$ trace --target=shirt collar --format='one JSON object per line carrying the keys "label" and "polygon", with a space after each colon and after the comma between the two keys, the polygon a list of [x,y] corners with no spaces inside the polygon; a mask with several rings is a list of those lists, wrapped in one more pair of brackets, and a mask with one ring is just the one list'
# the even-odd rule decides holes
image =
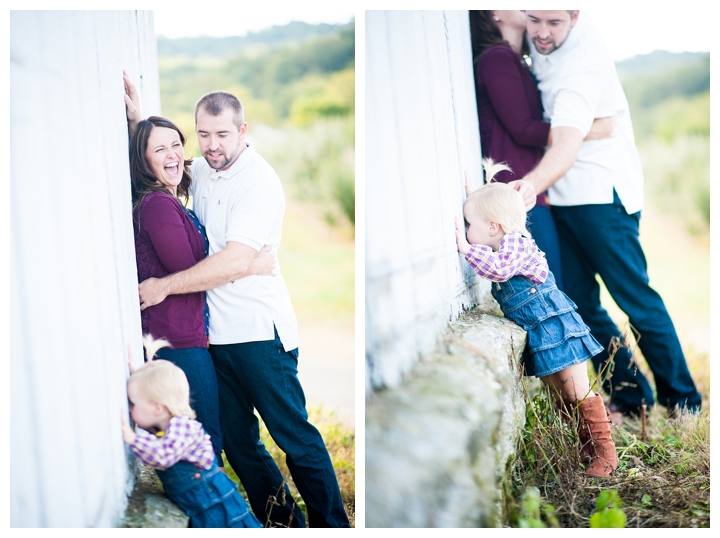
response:
{"label": "shirt collar", "polygon": [[545,55],[539,54],[532,40],[529,40],[533,65],[556,65],[560,63],[569,55],[573,52],[580,43],[580,39],[579,35],[582,30],[580,28],[583,17],[581,13],[575,25],[572,29],[571,29],[564,43],[558,48],[549,54]]}
{"label": "shirt collar", "polygon": [[255,151],[254,145],[249,142],[245,142],[246,148],[230,167],[226,170],[214,171],[209,175],[210,179],[230,179],[236,175],[253,159]]}

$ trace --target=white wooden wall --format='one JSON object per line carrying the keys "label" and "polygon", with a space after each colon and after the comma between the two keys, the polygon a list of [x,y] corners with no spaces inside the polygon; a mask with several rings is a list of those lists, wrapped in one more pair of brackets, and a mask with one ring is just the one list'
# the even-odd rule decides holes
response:
{"label": "white wooden wall", "polygon": [[14,527],[105,527],[115,525],[122,515],[133,479],[120,431],[120,414],[126,407],[127,345],[141,358],[141,336],[134,251],[122,70],[127,70],[139,86],[144,114],[160,113],[156,46],[151,12],[121,11],[10,11],[10,127],[11,291],[10,524]]}
{"label": "white wooden wall", "polygon": [[366,324],[366,398],[377,388],[397,386],[416,361],[435,347],[441,334],[462,309],[478,302],[489,288],[461,260],[456,250],[453,218],[460,216],[464,195],[463,169],[469,170],[477,187],[481,181],[481,156],[473,73],[468,11],[367,11],[366,16]]}

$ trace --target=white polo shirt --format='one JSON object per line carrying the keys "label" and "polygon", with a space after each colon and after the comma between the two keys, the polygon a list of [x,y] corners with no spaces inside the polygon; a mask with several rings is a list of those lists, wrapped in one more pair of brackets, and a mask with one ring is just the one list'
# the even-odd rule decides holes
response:
{"label": "white polo shirt", "polygon": [[576,24],[563,44],[549,55],[540,55],[531,42],[532,65],[539,84],[546,121],[550,122],[552,128],[563,126],[575,127],[585,136],[589,131],[594,118],[613,116],[617,119],[614,135],[610,138],[582,142],[576,160],[567,173],[549,189],[550,205],[565,206],[613,203],[613,187],[628,213],[635,213],[643,208],[643,177],[640,158],[635,145],[628,103],[618,77],[614,63],[598,31],[586,13],[581,10]]}
{"label": "white polo shirt", "polygon": [[[258,251],[265,245],[270,245],[276,253],[280,244],[285,203],[281,182],[273,169],[256,151],[252,144],[246,143],[247,147],[227,171],[214,171],[203,158],[196,158],[191,165],[193,209],[206,228],[209,241],[209,256],[223,249],[228,241],[237,241]],[[207,295],[210,317],[210,330],[209,339],[211,344],[229,344],[273,340],[275,325],[286,352],[298,347],[297,322],[283,277],[279,274],[275,276],[249,276],[208,291]]]}

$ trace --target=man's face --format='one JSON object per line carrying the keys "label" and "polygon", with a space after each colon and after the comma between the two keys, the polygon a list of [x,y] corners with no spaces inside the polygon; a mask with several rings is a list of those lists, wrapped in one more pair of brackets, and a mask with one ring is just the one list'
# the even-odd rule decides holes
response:
{"label": "man's face", "polygon": [[218,116],[211,115],[202,108],[197,111],[196,131],[201,152],[210,166],[216,170],[225,170],[231,166],[246,147],[244,141],[248,123],[243,123],[239,130],[233,121],[233,109],[227,108]]}
{"label": "man's face", "polygon": [[548,55],[558,48],[564,43],[577,20],[579,11],[575,10],[572,18],[567,10],[527,10],[527,31],[530,38],[536,46],[538,53],[544,55]]}

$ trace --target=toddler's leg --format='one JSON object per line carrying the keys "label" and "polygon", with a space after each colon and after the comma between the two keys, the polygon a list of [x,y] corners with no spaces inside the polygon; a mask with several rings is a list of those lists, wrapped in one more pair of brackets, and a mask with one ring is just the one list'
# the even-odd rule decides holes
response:
{"label": "toddler's leg", "polygon": [[591,389],[585,363],[578,363],[542,379],[545,383],[554,387],[566,406],[582,402],[578,407],[580,415],[579,420],[579,436],[581,444],[580,459],[590,459],[590,464],[586,470],[587,475],[593,477],[609,476],[618,464],[617,452],[610,431],[610,422],[601,396],[594,393]]}
{"label": "toddler's leg", "polygon": [[565,402],[570,403],[575,403],[585,398],[595,396],[591,390],[587,370],[587,365],[584,363],[575,364],[542,379],[546,384],[553,386]]}

